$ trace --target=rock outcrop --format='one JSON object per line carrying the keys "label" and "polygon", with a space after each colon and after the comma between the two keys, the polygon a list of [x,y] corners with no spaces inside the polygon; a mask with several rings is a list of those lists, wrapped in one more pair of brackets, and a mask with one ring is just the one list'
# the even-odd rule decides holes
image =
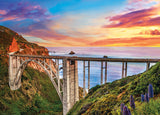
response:
{"label": "rock outcrop", "polygon": [[15,39],[14,37],[11,44],[9,47],[9,52],[16,52],[20,50],[20,47],[19,49],[18,44],[16,40]]}
{"label": "rock outcrop", "polygon": [[72,55],[75,54],[75,53],[76,52],[72,51],[68,54]]}
{"label": "rock outcrop", "polygon": [[[1,31],[0,32],[0,53],[2,54],[4,51],[7,55],[7,53],[15,52],[17,54],[34,55],[50,56],[49,55],[48,49],[42,46],[40,46],[34,43],[29,42],[22,37],[22,36],[6,27],[0,26],[0,30],[3,30]],[[43,68],[40,67],[40,66],[33,62],[31,62],[27,65],[29,66],[40,71],[40,72],[44,72]],[[55,64],[52,60],[52,68],[56,73],[54,66]],[[49,60],[46,59],[45,62],[48,63],[49,63]],[[23,50],[20,50],[21,49]]]}

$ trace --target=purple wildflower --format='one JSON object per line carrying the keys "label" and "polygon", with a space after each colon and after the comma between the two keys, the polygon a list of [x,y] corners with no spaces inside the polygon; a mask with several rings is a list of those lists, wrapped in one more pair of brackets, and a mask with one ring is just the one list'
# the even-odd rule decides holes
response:
{"label": "purple wildflower", "polygon": [[133,96],[131,94],[130,99],[130,106],[134,109],[135,109],[135,105]]}
{"label": "purple wildflower", "polygon": [[148,94],[149,98],[153,98],[154,95],[153,88],[151,84],[149,84],[148,89]]}
{"label": "purple wildflower", "polygon": [[125,106],[123,108],[123,115],[131,115],[131,113],[129,109]]}
{"label": "purple wildflower", "polygon": [[141,94],[141,101],[144,102],[144,96],[145,95]]}

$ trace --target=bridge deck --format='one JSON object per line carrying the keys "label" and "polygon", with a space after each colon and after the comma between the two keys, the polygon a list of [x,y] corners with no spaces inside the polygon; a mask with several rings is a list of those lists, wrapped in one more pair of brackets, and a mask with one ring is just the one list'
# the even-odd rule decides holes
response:
{"label": "bridge deck", "polygon": [[12,56],[26,57],[33,58],[40,58],[55,59],[62,59],[67,58],[69,60],[85,61],[100,61],[115,62],[133,62],[144,63],[146,62],[155,63],[160,61],[160,59],[146,58],[102,58],[88,57],[83,57],[69,56],[47,56],[33,55],[23,55],[15,54],[13,55],[9,55]]}

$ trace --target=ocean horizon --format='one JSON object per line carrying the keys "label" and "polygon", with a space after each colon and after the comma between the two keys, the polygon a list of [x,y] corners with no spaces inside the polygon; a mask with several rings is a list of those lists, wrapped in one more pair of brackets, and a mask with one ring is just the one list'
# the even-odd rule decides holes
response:
{"label": "ocean horizon", "polygon": [[[63,55],[67,56],[70,51],[74,51],[75,53],[74,57],[75,56],[84,57],[103,57],[104,55],[109,57],[110,58],[160,58],[160,54],[157,52],[160,52],[160,48],[158,47],[47,47],[48,50],[53,52],[49,54],[52,55]],[[122,63],[120,62],[108,62],[107,81],[108,82],[112,82],[116,80],[121,79],[122,71]],[[99,62],[91,62],[90,79],[90,86],[93,87],[100,84],[101,80],[101,63]],[[141,73],[145,71],[146,69],[146,63],[128,63],[128,67],[127,76],[129,76]],[[83,87],[83,63],[82,61],[78,61],[78,70],[79,82],[79,86]],[[86,73],[85,77],[86,81],[85,83],[86,85],[86,89],[88,86],[88,68],[86,68]],[[63,74],[63,71],[60,71],[60,75],[62,78]],[[62,65],[62,60],[60,60],[60,68]],[[150,67],[151,66],[152,66],[156,63],[151,63]],[[86,65],[87,67],[88,63],[86,60]]]}

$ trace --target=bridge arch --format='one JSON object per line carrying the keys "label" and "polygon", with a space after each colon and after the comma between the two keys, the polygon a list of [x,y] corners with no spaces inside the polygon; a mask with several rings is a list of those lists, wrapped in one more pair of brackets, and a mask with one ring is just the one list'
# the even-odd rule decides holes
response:
{"label": "bridge arch", "polygon": [[[57,92],[63,105],[63,114],[66,115],[69,110],[79,99],[79,94],[78,75],[78,64],[76,60],[72,60],[67,58],[68,57],[59,57],[41,56],[23,55],[9,54],[9,85],[11,90],[16,90],[20,88],[21,84],[21,78],[22,74],[26,67],[30,62],[33,62],[37,64],[42,67],[49,77]],[[62,60],[63,70],[63,85],[60,81],[59,75],[58,74],[59,72],[58,67],[53,64],[52,59],[55,59],[56,64],[58,64],[60,59]],[[49,60],[49,62],[46,62],[46,60]],[[54,66],[55,70],[51,68],[53,68]],[[61,93],[62,91],[63,93],[63,94]]]}
{"label": "bridge arch", "polygon": [[42,68],[43,68],[43,69],[47,74],[49,78],[54,86],[54,87],[56,90],[59,97],[62,103],[63,101],[63,99],[60,89],[58,89],[59,86],[62,90],[62,84],[57,84],[59,83],[58,80],[60,80],[59,75],[58,77],[52,69],[50,65],[47,65],[49,64],[41,60],[33,59],[29,59],[27,60],[26,60],[21,63],[20,63],[19,67],[18,67],[16,72],[15,75],[14,81],[10,82],[10,86],[11,85],[17,86],[17,90],[21,85],[21,77],[23,73],[23,72],[27,66],[30,62],[33,62],[37,64]]}

